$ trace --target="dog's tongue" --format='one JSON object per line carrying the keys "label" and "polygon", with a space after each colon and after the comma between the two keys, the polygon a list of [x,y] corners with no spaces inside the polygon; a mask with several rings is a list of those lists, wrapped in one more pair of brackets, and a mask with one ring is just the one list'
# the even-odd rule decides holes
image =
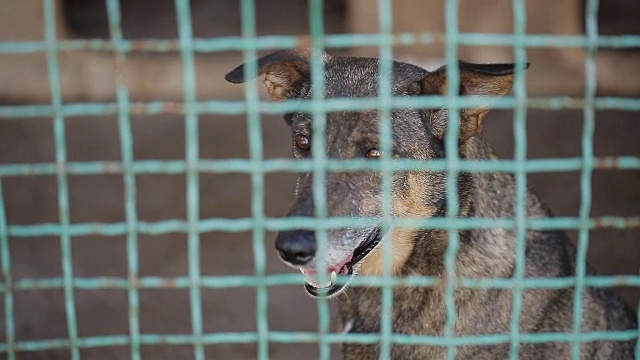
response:
{"label": "dog's tongue", "polygon": [[[338,274],[333,270],[327,277],[327,282],[320,284],[317,275],[316,271],[312,270],[308,270],[300,269],[300,270],[305,277],[305,281],[310,285],[318,289],[331,287],[336,280]],[[340,272],[342,275],[342,268]]]}
{"label": "dog's tongue", "polygon": [[326,282],[322,284],[320,282],[317,275],[317,271],[313,269],[306,269],[300,268],[301,273],[305,276],[305,280],[308,284],[317,289],[325,289],[329,288],[334,284],[336,280],[338,275],[348,275],[351,269],[349,263],[354,255],[351,255],[346,259],[342,262],[334,266],[330,266],[327,270],[328,273],[326,278]]}

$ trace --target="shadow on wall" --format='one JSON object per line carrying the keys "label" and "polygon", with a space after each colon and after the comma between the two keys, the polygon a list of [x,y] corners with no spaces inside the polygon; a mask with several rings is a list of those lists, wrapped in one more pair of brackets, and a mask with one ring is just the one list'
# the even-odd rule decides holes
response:
{"label": "shadow on wall", "polygon": [[[579,111],[529,110],[527,118],[528,158],[580,157],[583,114]],[[122,175],[74,176],[69,177],[71,222],[125,222]],[[57,184],[55,176],[3,177],[3,189],[9,224],[58,223]],[[14,292],[17,340],[36,340],[68,337],[62,289]],[[51,118],[0,120],[0,164],[54,162],[55,156]],[[75,294],[80,337],[125,334],[129,332],[128,292],[120,290],[97,291],[76,289]],[[256,292],[253,288],[202,289],[204,332],[256,331]],[[121,160],[117,120],[114,116],[66,118],[68,161]],[[133,116],[134,156],[135,160],[172,160],[185,158],[184,120],[180,115]],[[169,289],[140,289],[140,329],[142,333],[165,334],[191,334],[189,290]],[[201,235],[200,270],[202,275],[249,275],[255,273],[251,233],[208,232]],[[239,218],[251,216],[251,183],[248,174],[200,175],[200,218]],[[186,218],[185,175],[138,175],[137,179],[137,219],[148,222]],[[80,277],[127,276],[127,254],[125,236],[91,236],[73,237],[72,243],[74,275]],[[637,274],[640,267],[640,233],[637,229],[624,231],[600,230],[591,232],[589,254],[590,263],[602,274]],[[609,171],[594,172],[592,215],[638,216],[640,212],[640,171]],[[248,158],[247,126],[245,116],[204,115],[199,117],[199,148],[201,159]],[[186,234],[171,233],[159,236],[139,235],[139,276],[177,277],[189,275]],[[21,238],[11,237],[10,242],[14,280],[62,276],[60,241],[54,237]],[[318,322],[316,303],[304,295],[302,286],[269,287],[268,324],[272,331],[316,331]],[[640,130],[636,112],[602,111],[597,113],[595,151],[597,156],[640,156],[636,135]],[[160,1],[152,10],[139,1],[123,1],[126,37],[176,37],[172,1]],[[579,172],[534,174],[529,177],[529,183],[559,216],[577,216],[580,203]],[[192,1],[196,36],[238,35],[240,19],[235,1]],[[258,13],[272,16],[258,16],[260,33],[303,34],[308,27],[305,3],[281,1],[258,1]],[[78,36],[94,37],[105,35],[103,1],[93,0],[67,0],[67,17]],[[265,213],[277,218],[285,213],[292,198],[295,178],[293,174],[280,173],[266,175]],[[513,158],[512,111],[495,111],[488,116],[485,127],[487,137],[502,158]],[[284,122],[278,116],[262,116],[265,158],[290,158],[290,135]],[[226,359],[254,359],[257,353],[254,343],[206,346],[207,357]],[[317,345],[270,343],[270,356],[275,359],[317,358]],[[193,358],[192,346],[142,346],[142,357],[159,360]],[[129,346],[82,350],[82,358],[91,360],[129,358]],[[344,10],[339,1],[327,1],[327,32],[344,31]],[[267,233],[266,249],[269,273],[288,273],[273,250],[274,233]],[[67,359],[68,351],[44,351],[21,354],[20,359]],[[638,288],[619,288],[619,292],[631,307],[637,307],[639,297]],[[333,347],[334,358],[339,358],[338,349]],[[236,62],[239,54],[228,54]]]}

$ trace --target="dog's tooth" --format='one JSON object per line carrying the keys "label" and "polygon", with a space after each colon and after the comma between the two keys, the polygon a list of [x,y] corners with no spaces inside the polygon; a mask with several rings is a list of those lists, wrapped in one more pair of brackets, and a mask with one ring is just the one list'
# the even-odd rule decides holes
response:
{"label": "dog's tooth", "polygon": [[305,282],[314,287],[319,289],[324,288],[328,288],[332,286],[337,279],[337,272],[333,271],[329,274],[329,278],[327,282],[320,284],[318,279],[317,274],[306,274],[304,270],[301,268],[299,268],[300,272],[304,275],[305,279]]}

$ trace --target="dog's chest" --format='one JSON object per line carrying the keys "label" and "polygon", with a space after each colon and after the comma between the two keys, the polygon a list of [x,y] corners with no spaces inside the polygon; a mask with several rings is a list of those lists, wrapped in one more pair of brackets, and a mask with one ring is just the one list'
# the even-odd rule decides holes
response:
{"label": "dog's chest", "polygon": [[[422,360],[426,359],[435,360],[443,360],[448,358],[448,348],[444,346],[399,345],[393,344],[391,351],[391,359],[406,360]],[[497,359],[508,358],[509,350],[508,345],[502,344],[480,346],[475,346],[455,347],[455,359],[460,360],[465,360],[469,359],[478,360],[493,360]],[[343,360],[352,360],[375,359],[380,358],[380,349],[378,345],[343,344]]]}
{"label": "dog's chest", "polygon": [[[409,291],[405,292],[400,291],[394,294],[393,308],[391,320],[392,329],[394,334],[438,336],[443,336],[443,329],[446,322],[446,311],[441,293],[434,291],[415,293]],[[361,333],[380,333],[382,303],[379,291],[369,289],[361,292],[357,291],[351,292],[341,300],[340,309],[341,327],[339,331],[352,334]],[[392,359],[447,359],[447,348],[440,346],[408,345],[393,345],[392,350]],[[497,354],[503,354],[502,346],[479,347],[467,346],[456,349],[456,359],[495,359]],[[377,359],[380,355],[378,345],[343,344],[343,359]],[[456,336],[467,331],[462,331],[456,326]],[[473,332],[478,329],[466,329]],[[461,325],[466,321],[459,321]],[[464,308],[458,310],[465,312]]]}
{"label": "dog's chest", "polygon": [[[413,334],[438,335],[438,329],[442,323],[442,313],[438,311],[429,311],[428,315],[426,309],[434,309],[433,298],[427,296],[399,291],[395,291],[391,321],[393,333],[412,335]],[[380,333],[382,308],[381,293],[378,289],[357,289],[352,289],[341,299],[340,308],[340,327],[338,331],[346,333]],[[411,359],[438,358],[441,354],[442,349],[435,347],[431,348],[411,346],[394,346],[392,353],[394,359]],[[379,357],[379,349],[377,345],[344,344],[343,351],[345,360],[350,359],[366,359]]]}
{"label": "dog's chest", "polygon": [[[394,333],[413,334],[428,334],[437,335],[439,329],[444,323],[446,313],[441,297],[438,293],[427,289],[395,289],[393,299],[393,305],[391,320]],[[351,324],[350,332],[364,333],[379,332],[382,309],[382,298],[380,289],[368,288],[351,288],[340,300],[340,310],[341,324]]]}

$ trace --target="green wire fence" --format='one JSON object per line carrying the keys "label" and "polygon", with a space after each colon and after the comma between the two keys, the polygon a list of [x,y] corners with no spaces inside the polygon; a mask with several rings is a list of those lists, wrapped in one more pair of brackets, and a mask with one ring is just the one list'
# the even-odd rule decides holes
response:
{"label": "green wire fence", "polygon": [[[586,341],[639,339],[640,330],[581,333],[582,299],[584,287],[640,286],[640,276],[587,276],[585,262],[590,230],[599,228],[640,229],[640,217],[591,217],[591,176],[594,169],[640,170],[640,158],[631,156],[597,158],[593,152],[595,110],[614,109],[640,111],[640,98],[596,97],[596,51],[600,48],[640,48],[640,36],[599,36],[597,26],[598,0],[586,1],[586,36],[527,35],[525,0],[513,0],[514,20],[513,35],[461,33],[458,28],[458,0],[446,1],[446,34],[392,33],[392,0],[378,0],[379,34],[324,35],[323,0],[309,0],[309,9],[314,97],[311,101],[264,102],[259,99],[257,82],[248,83],[242,101],[201,100],[196,97],[195,54],[235,50],[243,52],[248,74],[256,74],[257,51],[298,47],[301,39],[294,36],[256,36],[256,12],[254,0],[241,0],[242,37],[193,39],[189,0],[176,0],[179,40],[124,40],[122,32],[119,0],[106,0],[111,40],[56,40],[55,0],[44,0],[45,41],[0,42],[0,54],[46,53],[52,104],[0,106],[0,120],[46,117],[54,119],[55,163],[21,163],[0,165],[0,243],[6,338],[0,342],[0,353],[12,360],[20,358],[19,353],[55,349],[69,349],[73,360],[81,359],[80,348],[130,346],[131,359],[140,359],[140,345],[160,344],[193,345],[196,360],[206,359],[205,345],[228,343],[257,343],[257,358],[268,359],[270,342],[308,342],[320,344],[320,359],[330,359],[332,343],[380,344],[381,359],[390,359],[391,344],[424,344],[448,347],[448,359],[454,359],[457,345],[510,343],[510,359],[517,359],[521,343],[572,342],[574,360],[579,358],[579,344]],[[394,171],[423,169],[427,166],[434,171],[447,171],[447,213],[445,218],[423,219],[381,219],[394,227],[443,228],[453,230],[480,228],[512,228],[517,236],[517,263],[513,279],[467,279],[455,277],[455,258],[459,245],[458,231],[449,231],[449,245],[445,259],[448,279],[445,302],[448,316],[443,337],[393,334],[391,320],[393,285],[433,287],[440,279],[412,276],[401,280],[391,276],[354,278],[353,285],[383,286],[383,304],[380,334],[342,334],[330,332],[328,300],[318,299],[318,332],[272,332],[267,321],[268,286],[302,284],[301,274],[267,275],[266,267],[265,232],[302,228],[317,230],[320,254],[329,228],[373,225],[382,220],[327,217],[325,177],[327,171],[379,170],[383,175],[384,213],[391,213],[391,175]],[[494,108],[514,109],[515,159],[496,161],[465,161],[458,157],[459,109],[479,104],[480,99],[458,97],[456,93],[419,99],[390,97],[390,77],[379,78],[380,97],[373,99],[324,99],[321,54],[324,48],[379,47],[381,74],[390,74],[393,45],[446,43],[448,89],[458,89],[458,46],[508,45],[514,48],[516,71],[513,96],[495,100]],[[325,139],[319,135],[313,143],[313,160],[263,159],[261,115],[297,111],[312,112],[314,132],[323,133],[328,111],[372,109],[379,108],[383,161],[371,162],[357,159],[342,161],[325,158]],[[541,47],[586,47],[586,85],[583,97],[528,98],[525,88],[526,49]],[[390,111],[395,108],[438,107],[451,109],[446,142],[446,160],[420,161],[390,159],[391,139]],[[115,59],[117,99],[112,103],[62,103],[58,64],[59,53],[88,50],[113,53]],[[184,76],[184,100],[180,102],[155,101],[131,102],[122,72],[129,53],[180,51]],[[583,109],[582,157],[527,160],[526,109]],[[457,174],[462,171],[487,172],[515,173],[517,214],[514,219],[458,219]],[[456,314],[453,293],[457,287],[478,289],[497,288],[514,290],[514,302],[510,334],[453,337]],[[71,223],[69,213],[69,175],[121,174],[124,180],[126,221],[115,223]],[[525,240],[526,229],[571,229],[579,231],[576,278],[536,279],[524,278]],[[57,176],[59,222],[23,225],[8,224],[2,190],[2,178],[51,175]],[[24,341],[16,339],[14,316],[14,292],[61,288],[64,293],[68,338]],[[578,218],[527,219],[525,209],[528,173],[580,171],[581,203]],[[176,113],[185,116],[186,156],[184,160],[144,161],[134,160],[130,115]],[[117,115],[122,159],[118,161],[69,162],[66,155],[65,120],[72,116]],[[74,290],[122,289],[128,291],[129,333],[120,335],[87,337],[78,336]],[[256,287],[257,332],[207,333],[203,330],[202,288]],[[523,289],[575,287],[574,327],[571,333],[521,333],[519,329]],[[255,276],[203,276],[199,273],[200,234],[215,231],[241,232],[251,230]],[[189,289],[192,333],[188,334],[159,335],[140,332],[139,289],[170,287]],[[136,209],[136,176],[142,174],[186,174],[187,218],[150,222],[139,222]],[[199,217],[199,174],[244,173],[251,175],[251,217],[236,219]],[[264,213],[265,173],[313,171],[316,218],[269,218]],[[87,235],[126,236],[128,277],[81,278],[74,276],[71,253],[72,238]],[[198,150],[198,116],[202,114],[247,114],[250,159],[201,159]],[[188,237],[188,276],[175,278],[139,277],[138,234],[160,235],[169,233],[186,233]],[[13,280],[9,237],[34,237],[46,235],[60,237],[63,277]],[[385,273],[391,270],[389,246],[383,246]],[[635,355],[640,359],[640,345]]]}

